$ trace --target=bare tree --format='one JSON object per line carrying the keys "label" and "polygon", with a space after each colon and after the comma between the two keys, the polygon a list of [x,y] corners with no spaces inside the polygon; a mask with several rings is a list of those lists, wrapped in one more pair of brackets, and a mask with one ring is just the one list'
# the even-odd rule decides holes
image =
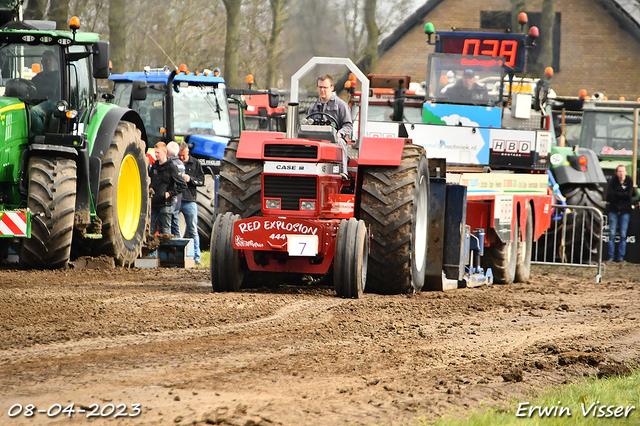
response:
{"label": "bare tree", "polygon": [[227,12],[227,28],[224,59],[224,72],[226,84],[230,87],[238,87],[238,67],[239,61],[238,57],[239,31],[241,0],[222,0]]}
{"label": "bare tree", "polygon": [[541,18],[539,40],[540,50],[535,67],[535,76],[540,77],[544,75],[545,68],[551,66],[553,61],[553,34],[555,18],[556,0],[543,0]]}
{"label": "bare tree", "polygon": [[287,10],[290,0],[270,0],[271,11],[272,15],[272,21],[270,37],[266,40],[267,68],[266,80],[268,87],[276,87],[277,71],[282,56],[278,45],[280,38],[280,36],[287,18],[288,10]]}
{"label": "bare tree", "polygon": [[69,30],[69,0],[50,0],[50,3],[48,15],[48,19],[56,22],[56,27],[59,29]]}
{"label": "bare tree", "polygon": [[47,9],[47,0],[29,0],[26,6],[24,13],[25,19],[41,20],[45,18],[46,13]]}
{"label": "bare tree", "polygon": [[126,25],[125,0],[110,0],[108,17],[109,29],[110,50],[113,69],[113,73],[122,73],[126,68]]}
{"label": "bare tree", "polygon": [[83,31],[95,32],[101,35],[101,39],[108,39],[109,32],[108,23],[108,16],[109,0],[70,0],[69,7],[70,16],[79,16]]}
{"label": "bare tree", "polygon": [[510,0],[511,6],[511,24],[512,32],[518,32],[520,29],[520,25],[518,19],[520,13],[525,12],[525,0]]}
{"label": "bare tree", "polygon": [[378,44],[379,30],[376,23],[376,4],[377,0],[365,0],[364,15],[367,32],[367,42],[364,54],[364,73],[366,74],[371,73],[376,71],[378,60]]}

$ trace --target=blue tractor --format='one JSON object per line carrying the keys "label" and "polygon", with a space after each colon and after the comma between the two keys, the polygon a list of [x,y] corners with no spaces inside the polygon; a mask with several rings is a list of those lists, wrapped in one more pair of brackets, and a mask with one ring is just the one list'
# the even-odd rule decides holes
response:
{"label": "blue tractor", "polygon": [[[111,75],[108,79],[114,83],[111,102],[137,111],[144,123],[147,135],[147,148],[153,148],[158,141],[185,141],[189,146],[191,155],[202,164],[205,174],[205,185],[198,188],[198,229],[202,249],[208,248],[216,199],[217,177],[225,148],[231,139],[238,138],[244,126],[244,111],[247,105],[243,100],[243,95],[273,93],[273,92],[238,89],[227,90],[224,79],[220,76],[218,71],[189,72],[186,66],[181,65],[179,70],[170,71],[169,67],[154,69],[147,67],[141,72],[129,72]],[[278,100],[277,96],[270,96],[270,103],[277,105]]]}

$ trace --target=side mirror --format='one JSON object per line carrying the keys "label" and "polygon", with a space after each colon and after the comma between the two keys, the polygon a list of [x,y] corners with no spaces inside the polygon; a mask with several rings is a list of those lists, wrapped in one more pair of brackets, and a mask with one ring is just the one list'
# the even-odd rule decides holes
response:
{"label": "side mirror", "polygon": [[146,99],[147,95],[147,91],[148,87],[146,81],[142,80],[136,80],[132,82],[130,101],[129,106],[130,108],[134,101],[142,101]]}
{"label": "side mirror", "polygon": [[108,78],[110,74],[110,47],[109,42],[105,41],[98,41],[93,44],[93,77],[97,79],[104,78]]}
{"label": "side mirror", "polygon": [[276,88],[271,88],[269,91],[269,96],[268,94],[269,100],[269,107],[272,108],[277,108],[279,104],[279,96],[278,89]]}

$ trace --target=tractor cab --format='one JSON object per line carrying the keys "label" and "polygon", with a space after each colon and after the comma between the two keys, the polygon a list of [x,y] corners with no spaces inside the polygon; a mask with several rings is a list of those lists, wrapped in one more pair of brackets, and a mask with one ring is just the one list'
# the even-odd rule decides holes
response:
{"label": "tractor cab", "polygon": [[[108,60],[108,45],[97,41],[97,36],[79,33],[75,37],[75,43],[68,38],[68,33],[52,30],[36,37],[38,27],[29,25],[29,29],[3,32],[0,48],[0,104],[4,105],[23,103],[30,118],[29,137],[49,133],[68,133],[78,129],[78,123],[85,123],[97,96],[97,88],[91,77],[105,77],[103,70],[92,76],[91,58],[93,54],[94,70],[99,66],[101,53]],[[92,48],[91,41],[97,46]]]}
{"label": "tractor cab", "polygon": [[202,135],[203,140],[225,140],[223,146],[232,135],[232,126],[224,79],[213,72],[206,70],[201,73],[189,72],[183,64],[178,71],[169,71],[168,66],[157,70],[146,66],[143,72],[129,72],[113,75],[108,78],[114,82],[113,103],[122,106],[127,106],[139,113],[147,130],[149,147],[153,147],[158,141],[185,140],[191,136]]}
{"label": "tractor cab", "polygon": [[503,81],[505,73],[505,62],[502,58],[482,57],[473,57],[448,54],[433,54],[429,56],[427,76],[427,90],[426,99],[436,103],[487,106],[496,106],[501,104],[502,97]]}

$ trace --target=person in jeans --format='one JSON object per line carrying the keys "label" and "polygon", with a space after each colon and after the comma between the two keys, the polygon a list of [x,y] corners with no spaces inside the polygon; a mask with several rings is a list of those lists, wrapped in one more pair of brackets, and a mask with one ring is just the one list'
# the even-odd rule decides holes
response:
{"label": "person in jeans", "polygon": [[197,226],[198,220],[197,195],[197,191],[196,186],[204,186],[204,173],[199,161],[189,155],[189,148],[186,142],[181,142],[180,146],[179,157],[183,163],[185,168],[184,179],[188,187],[182,192],[182,201],[180,209],[185,219],[186,225],[186,234],[187,238],[192,238],[194,242],[194,260],[196,264],[201,264],[200,259],[201,255],[199,237]]}
{"label": "person in jeans", "polygon": [[[183,163],[180,159],[178,155],[180,147],[176,141],[172,141],[167,144],[167,152],[169,161],[172,161],[176,165],[181,176],[184,176],[185,168]],[[176,204],[173,211],[172,215],[171,230],[171,234],[178,237],[181,237],[180,233],[179,224],[179,216],[182,199],[182,194],[178,194]]]}
{"label": "person in jeans", "polygon": [[[637,193],[632,180],[627,174],[625,165],[619,165],[616,169],[615,175],[611,177],[607,188],[606,197],[609,209],[608,215],[609,229],[608,254],[608,259],[618,262],[623,262],[626,251],[626,241],[632,207],[632,199]],[[618,247],[618,253],[615,257],[615,241],[619,225],[620,241]]]}
{"label": "person in jeans", "polygon": [[165,142],[158,142],[155,146],[155,150],[156,160],[150,168],[149,173],[151,179],[150,192],[152,194],[151,203],[151,233],[155,235],[156,229],[161,233],[171,233],[171,221],[177,195],[183,192],[187,186],[182,176],[180,175],[176,165],[167,159],[167,148]]}

